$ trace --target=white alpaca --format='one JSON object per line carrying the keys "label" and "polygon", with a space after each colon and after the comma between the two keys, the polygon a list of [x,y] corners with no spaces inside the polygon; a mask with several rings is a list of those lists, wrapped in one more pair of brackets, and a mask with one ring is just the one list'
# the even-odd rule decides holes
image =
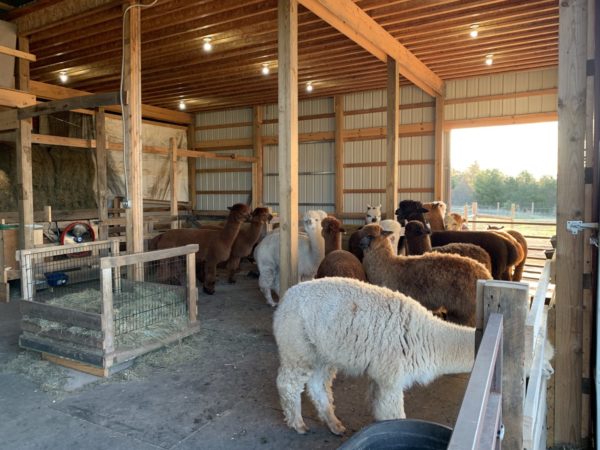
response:
{"label": "white alpaca", "polygon": [[[308,211],[304,216],[303,222],[306,233],[300,233],[298,243],[298,279],[302,281],[314,278],[320,264],[324,257],[324,239],[321,232],[322,231],[321,218],[325,213],[321,211]],[[279,296],[280,238],[279,229],[267,235],[255,249],[254,255],[259,271],[259,286],[269,306],[277,306],[273,300],[271,290]]]}
{"label": "white alpaca", "polygon": [[372,206],[368,204],[367,205],[367,210],[365,218],[365,224],[375,223],[379,223],[381,220],[381,209],[382,205],[380,204],[377,206]]}
{"label": "white alpaca", "polygon": [[394,251],[397,256],[398,253],[398,248],[401,237],[405,235],[405,230],[399,222],[391,219],[387,219],[383,220],[379,223],[383,230],[392,232],[388,239],[391,241]]}
{"label": "white alpaca", "polygon": [[405,418],[403,391],[416,383],[425,384],[443,374],[467,372],[471,370],[474,359],[474,329],[442,321],[414,300],[398,292],[347,278],[324,278],[298,284],[287,291],[274,316],[274,332],[281,360],[276,382],[287,425],[303,435],[307,430],[301,412],[301,395],[305,385],[320,417],[334,434],[341,434],[346,430],[334,414],[332,383],[337,371],[353,376],[368,375],[371,382],[370,390],[375,420]]}

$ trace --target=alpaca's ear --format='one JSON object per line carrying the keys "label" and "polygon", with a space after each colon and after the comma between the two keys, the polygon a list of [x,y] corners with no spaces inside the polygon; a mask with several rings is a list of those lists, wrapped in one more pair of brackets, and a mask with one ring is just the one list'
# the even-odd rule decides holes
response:
{"label": "alpaca's ear", "polygon": [[230,211],[232,211],[232,207],[228,206],[227,209]]}

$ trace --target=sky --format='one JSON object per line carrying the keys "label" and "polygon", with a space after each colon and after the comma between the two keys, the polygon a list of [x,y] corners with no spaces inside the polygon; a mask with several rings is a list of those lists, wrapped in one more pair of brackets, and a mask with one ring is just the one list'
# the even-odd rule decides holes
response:
{"label": "sky", "polygon": [[545,122],[543,123],[473,128],[469,129],[456,129],[451,131],[451,167],[462,172],[477,160],[482,169],[498,169],[511,177],[527,169],[536,179],[546,175],[557,176],[557,122]]}

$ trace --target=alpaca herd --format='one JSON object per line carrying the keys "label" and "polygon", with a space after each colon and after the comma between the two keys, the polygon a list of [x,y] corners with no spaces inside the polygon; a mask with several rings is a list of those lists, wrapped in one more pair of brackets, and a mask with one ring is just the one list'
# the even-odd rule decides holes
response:
{"label": "alpaca herd", "polygon": [[520,281],[527,256],[526,239],[514,230],[465,231],[466,220],[457,213],[447,214],[444,202],[423,203],[404,199],[395,211],[396,218],[382,219],[381,206],[368,205],[364,224],[349,237],[347,250],[342,245],[343,225],[338,219],[322,211],[309,211],[304,214],[298,238],[297,266],[299,284],[290,288],[277,303],[272,296],[280,294],[280,229],[266,233],[266,228],[272,217],[267,207],[251,210],[243,203],[232,206],[224,226],[170,230],[152,240],[148,249],[160,249],[192,243],[201,244],[196,257],[198,275],[203,282],[204,292],[211,294],[215,292],[216,269],[219,263],[226,265],[229,282],[233,282],[242,258],[253,256],[259,271],[258,285],[268,305],[276,308],[273,327],[280,358],[277,385],[286,423],[300,434],[307,431],[301,412],[301,394],[306,388],[319,416],[334,434],[342,434],[346,430],[334,413],[332,383],[338,371],[352,376],[367,375],[372,383],[370,391],[374,417],[378,420],[404,418],[403,391],[416,383],[427,383],[442,374],[470,371],[473,362],[477,280],[497,279]]}

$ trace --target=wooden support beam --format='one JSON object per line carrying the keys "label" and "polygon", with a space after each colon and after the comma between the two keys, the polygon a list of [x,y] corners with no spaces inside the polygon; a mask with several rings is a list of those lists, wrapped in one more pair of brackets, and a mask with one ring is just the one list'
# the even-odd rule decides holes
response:
{"label": "wooden support beam", "polygon": [[20,51],[22,50],[17,50],[4,46],[0,45],[0,54],[2,54],[16,57],[17,58],[26,60],[31,62],[35,62],[36,60],[36,56],[28,52]]}
{"label": "wooden support beam", "polygon": [[[124,84],[124,93],[123,97],[127,100],[124,106],[123,117],[126,125],[124,138],[130,205],[126,212],[127,224],[127,251],[131,253],[140,253],[144,251],[143,240],[142,152],[142,123],[141,100],[141,12],[139,7],[133,7],[128,10],[125,21],[124,53],[125,57]],[[140,279],[142,274],[136,273],[133,278]],[[123,6],[124,10],[128,7],[127,2]],[[141,268],[136,266],[138,273]]]}
{"label": "wooden support beam", "polygon": [[96,167],[97,197],[98,217],[100,221],[99,230],[99,239],[104,240],[108,239],[108,228],[104,223],[108,218],[108,197],[107,174],[107,153],[106,116],[104,110],[100,108],[96,111],[95,118],[96,142],[95,154],[96,156]]}
{"label": "wooden support beam", "polygon": [[334,97],[335,121],[335,154],[334,158],[335,162],[335,210],[337,216],[344,211],[344,197],[343,193],[344,185],[344,111],[344,98],[341,94]]}
{"label": "wooden support beam", "polygon": [[356,4],[351,0],[298,0],[301,4],[362,47],[384,62],[389,58],[394,59],[399,73],[420,88],[432,96],[444,94],[444,82],[440,78]]}
{"label": "wooden support beam", "polygon": [[[31,80],[29,92],[39,98],[51,100],[55,100],[87,95],[92,93],[47,83]],[[193,116],[187,113],[149,105],[142,105],[142,114],[144,118],[185,125],[191,124],[193,120]],[[121,106],[107,106],[106,111],[121,113]]]}
{"label": "wooden support beam", "polygon": [[18,114],[19,119],[23,119],[66,111],[70,111],[81,108],[91,108],[119,104],[119,92],[110,92],[100,94],[88,95],[52,101],[31,106],[19,109]]}
{"label": "wooden support beam", "polygon": [[386,140],[387,144],[386,157],[386,191],[385,210],[386,218],[393,219],[395,210],[398,204],[399,168],[398,170],[399,150],[399,141],[398,137],[399,127],[399,103],[400,93],[399,76],[397,63],[393,58],[389,58],[387,64],[387,74],[388,78],[387,85],[387,133]]}
{"label": "wooden support beam", "polygon": [[444,121],[444,130],[448,131],[453,129],[495,126],[534,123],[554,121],[558,120],[558,113],[553,111],[552,112],[521,114],[497,117],[488,117],[472,119],[466,119],[448,120]]}
{"label": "wooden support beam", "polygon": [[444,148],[444,99],[440,96],[436,96],[435,123],[435,157],[434,180],[434,200],[440,200],[444,201],[448,200],[444,196],[445,177],[444,176],[445,159]]}
{"label": "wooden support beam", "polygon": [[[193,210],[197,209],[197,201],[196,196],[197,187],[196,180],[197,174],[196,163],[196,159],[188,157],[187,161],[188,167],[188,196],[190,204],[191,209]],[[187,148],[193,149],[195,147],[196,137],[196,133],[195,129],[194,124],[190,124],[187,129]]]}
{"label": "wooden support beam", "polygon": [[97,144],[95,139],[87,139],[73,138],[58,136],[36,134],[32,134],[31,140],[33,144],[49,145],[54,146],[61,146],[79,148],[96,148]]}
{"label": "wooden support beam", "polygon": [[263,130],[264,108],[262,105],[255,105],[253,108],[253,155],[256,159],[256,163],[252,167],[252,207],[255,208],[258,206],[263,204],[263,161],[264,151],[262,138]]}
{"label": "wooden support beam", "polygon": [[278,90],[279,128],[278,162],[279,174],[280,252],[280,295],[283,296],[286,290],[298,282],[298,263],[297,259],[298,251],[298,0],[278,0]]}
{"label": "wooden support beam", "polygon": [[572,0],[559,3],[558,145],[558,162],[556,278],[556,330],[555,383],[555,445],[579,446],[581,442],[582,416],[582,369],[583,287],[582,283],[584,234],[573,235],[565,228],[568,220],[584,220],[584,158],[586,115],[587,16],[587,0]]}
{"label": "wooden support beam", "polygon": [[21,108],[37,104],[35,95],[25,92],[18,90],[11,89],[5,88],[0,88],[0,106],[4,107],[17,108]]}
{"label": "wooden support beam", "polygon": [[[32,154],[31,134],[32,134],[32,119],[18,120],[18,127],[16,137],[16,149],[19,221],[19,249],[29,249],[34,247],[34,214],[33,197]],[[17,88],[22,91],[27,92],[29,88],[30,69],[28,60],[19,58],[17,66],[17,74],[16,78]],[[18,46],[21,51],[25,52],[29,52],[29,39],[19,36],[18,39]]]}
{"label": "wooden support beam", "polygon": [[[177,162],[178,160],[176,139],[172,136],[169,141],[170,147],[170,173],[171,195],[170,213],[174,216],[178,215],[178,203],[177,199],[178,195],[177,184],[178,184],[177,173]],[[178,228],[178,220],[171,221],[171,229]]]}

